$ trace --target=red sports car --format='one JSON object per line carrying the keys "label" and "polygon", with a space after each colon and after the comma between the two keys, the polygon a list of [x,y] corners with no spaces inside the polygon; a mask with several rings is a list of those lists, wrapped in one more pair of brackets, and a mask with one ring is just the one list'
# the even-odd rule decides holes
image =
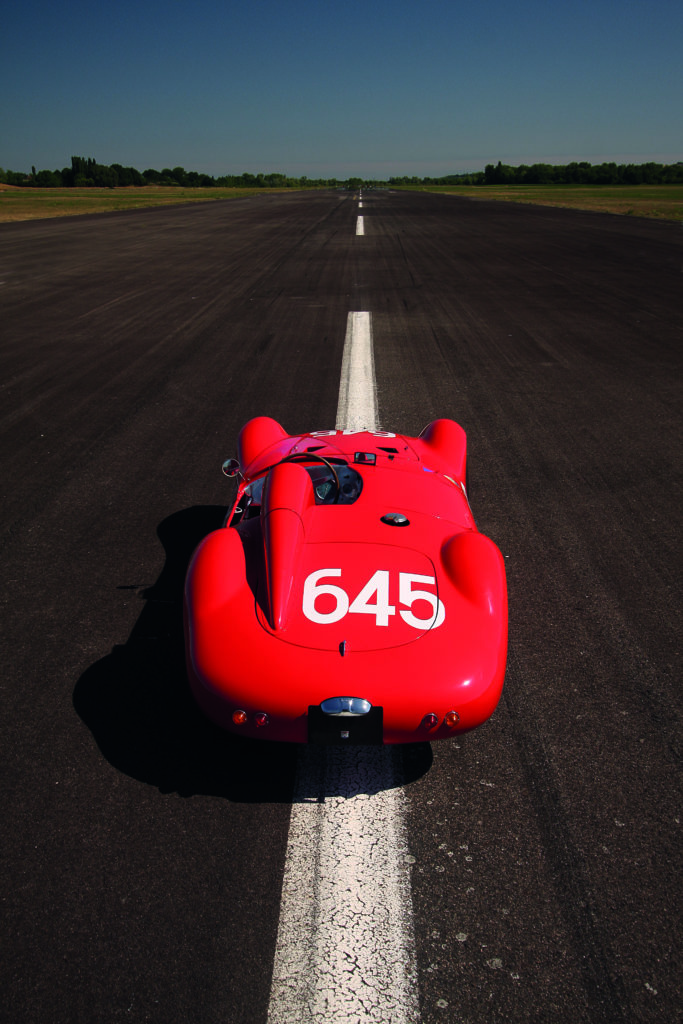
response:
{"label": "red sports car", "polygon": [[388,432],[319,431],[291,437],[273,418],[255,417],[240,432],[237,458],[226,461],[223,472],[239,479],[237,498],[223,528],[207,535],[193,555],[185,584],[186,663],[195,698],[208,716],[225,728],[245,736],[305,743],[396,743],[447,738],[478,726],[491,716],[500,698],[505,671],[507,643],[507,594],[503,557],[492,541],[477,531],[466,493],[466,432],[452,420],[435,420],[416,439]]}

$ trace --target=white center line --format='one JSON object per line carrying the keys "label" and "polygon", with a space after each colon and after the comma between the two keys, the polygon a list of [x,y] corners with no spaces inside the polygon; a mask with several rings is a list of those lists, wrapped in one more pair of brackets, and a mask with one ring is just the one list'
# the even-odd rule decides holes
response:
{"label": "white center line", "polygon": [[361,236],[365,234],[364,227],[364,216],[357,216],[356,235]]}
{"label": "white center line", "polygon": [[408,853],[405,835],[405,795],[396,785],[390,747],[321,748],[302,749],[291,816],[268,1018],[269,1024],[366,1024],[414,1024],[419,1020]]}
{"label": "white center line", "polygon": [[336,424],[336,429],[363,430],[377,430],[379,424],[376,394],[375,373],[370,312],[352,312],[348,314],[342,365]]}
{"label": "white center line", "polygon": [[[404,792],[397,783],[392,747],[303,747],[300,754],[291,814],[268,1018],[268,1024],[417,1024],[419,1017],[408,849],[406,838]],[[355,312],[348,315],[336,427],[349,430],[378,429],[370,313]]]}

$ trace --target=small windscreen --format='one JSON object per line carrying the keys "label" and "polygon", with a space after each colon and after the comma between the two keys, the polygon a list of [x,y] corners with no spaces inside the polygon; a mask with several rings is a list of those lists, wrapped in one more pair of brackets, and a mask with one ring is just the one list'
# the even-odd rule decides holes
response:
{"label": "small windscreen", "polygon": [[360,474],[350,466],[346,465],[334,464],[337,480],[328,466],[321,464],[305,467],[311,478],[314,488],[316,504],[337,504],[346,505],[354,503],[360,495],[363,485],[363,480]]}
{"label": "small windscreen", "polygon": [[[326,465],[321,463],[304,466],[312,480],[316,504],[321,505],[341,504],[346,505],[354,503],[360,495],[363,485],[362,476],[352,466],[334,462],[334,472]],[[252,481],[245,493],[245,508],[247,508],[247,519],[257,514],[261,503],[266,474]]]}

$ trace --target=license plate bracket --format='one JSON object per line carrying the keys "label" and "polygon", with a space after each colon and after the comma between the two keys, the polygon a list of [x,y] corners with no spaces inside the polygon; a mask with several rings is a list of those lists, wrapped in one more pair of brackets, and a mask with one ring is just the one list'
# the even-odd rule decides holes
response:
{"label": "license plate bracket", "polygon": [[365,715],[328,715],[317,705],[310,705],[308,711],[308,743],[316,745],[383,745],[383,710],[382,706],[372,707]]}

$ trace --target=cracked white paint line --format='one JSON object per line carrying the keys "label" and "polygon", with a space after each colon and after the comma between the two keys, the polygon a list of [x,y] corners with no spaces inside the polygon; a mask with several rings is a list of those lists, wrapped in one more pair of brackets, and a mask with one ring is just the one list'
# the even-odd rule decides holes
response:
{"label": "cracked white paint line", "polygon": [[405,834],[404,793],[394,782],[393,755],[390,747],[304,748],[301,756],[290,828],[268,1020],[270,1024],[309,1024],[327,1022],[342,1024],[414,1024],[419,1020],[408,853]]}
{"label": "cracked white paint line", "polygon": [[336,430],[378,430],[378,414],[376,392],[374,359],[372,339],[371,317],[369,312],[352,312],[348,314],[342,365],[336,424]]}
{"label": "cracked white paint line", "polygon": [[[392,747],[303,747],[300,755],[290,823],[267,1024],[417,1024],[419,1018],[410,878],[411,858],[407,847],[404,791],[398,786]],[[378,423],[370,313],[359,311],[348,316],[336,428],[341,429],[378,429]]]}

